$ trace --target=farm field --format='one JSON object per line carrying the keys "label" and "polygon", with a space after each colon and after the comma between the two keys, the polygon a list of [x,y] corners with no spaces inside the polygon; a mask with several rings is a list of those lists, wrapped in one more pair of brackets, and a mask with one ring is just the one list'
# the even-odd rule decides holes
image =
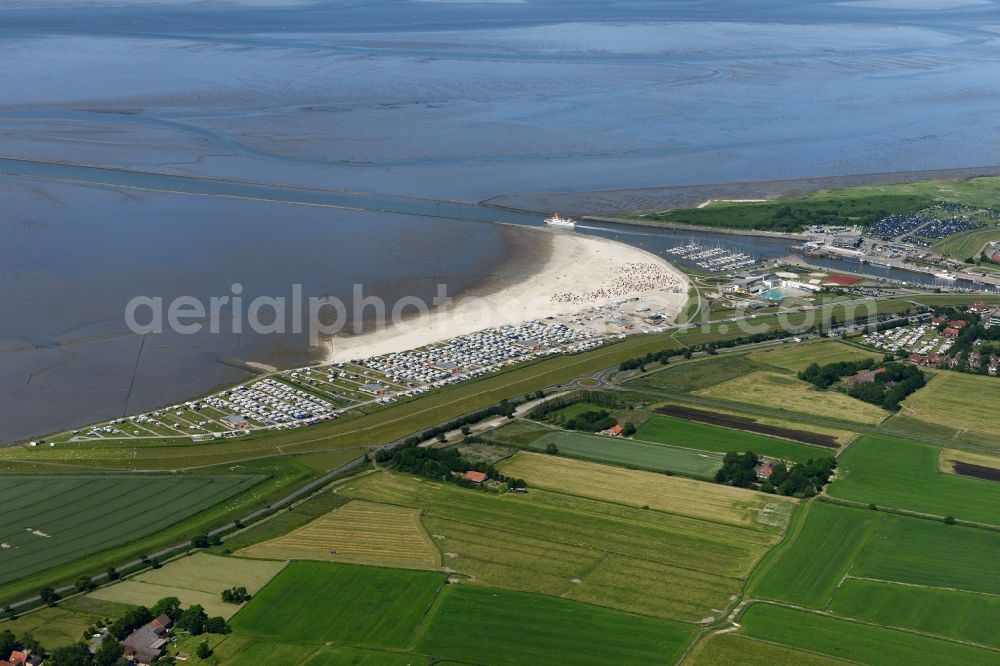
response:
{"label": "farm field", "polygon": [[935,372],[926,386],[909,396],[902,404],[901,414],[938,426],[944,426],[955,431],[972,431],[977,433],[996,434],[996,405],[1000,404],[1000,379],[948,371]]}
{"label": "farm field", "polygon": [[941,516],[952,515],[959,519],[996,525],[1000,525],[1000,483],[939,472],[939,448],[882,437],[862,436],[840,456],[840,468],[836,479],[827,490],[833,497]]}
{"label": "farm field", "polygon": [[[523,495],[499,496],[385,472],[347,483],[340,492],[351,496],[421,508],[424,523],[457,581],[566,597],[608,607],[697,623],[729,605],[729,595],[739,592],[740,582],[775,539],[780,528],[756,525],[742,527],[534,489]],[[737,517],[743,509],[728,507]]]}
{"label": "farm field", "polygon": [[995,664],[1000,653],[963,644],[933,638],[908,632],[853,622],[810,612],[763,604],[755,604],[747,608],[740,619],[742,635],[866,664],[916,666],[936,666],[940,664]]}
{"label": "farm field", "polygon": [[433,569],[440,565],[440,556],[420,522],[420,510],[369,502],[361,500],[354,500],[308,524],[281,537],[252,546],[237,552],[237,556],[281,560],[316,560],[423,569]]}
{"label": "farm field", "polygon": [[713,405],[710,410],[672,403],[665,403],[655,406],[654,412],[658,414],[719,427],[744,431],[822,447],[834,449],[846,444],[857,435],[853,432],[789,419],[758,414],[748,415],[737,408],[723,408]]}
{"label": "farm field", "polygon": [[223,602],[220,597],[223,590],[239,586],[246,587],[249,594],[255,594],[286,566],[284,562],[261,561],[211,555],[204,553],[197,553],[171,562],[158,569],[153,569],[109,586],[100,588],[90,593],[90,597],[101,600],[136,605],[152,606],[160,599],[170,596],[177,597],[185,607],[195,604],[201,604],[210,616],[218,615],[229,618],[239,610],[240,606]]}
{"label": "farm field", "polygon": [[487,441],[509,446],[521,447],[526,446],[540,437],[553,432],[554,428],[542,425],[532,421],[518,418],[513,420],[498,428],[484,433],[481,437]]}
{"label": "farm field", "polygon": [[522,452],[501,463],[499,468],[507,475],[525,479],[530,486],[607,501],[620,502],[707,520],[722,522],[751,528],[774,534],[780,533],[786,526],[795,500],[741,489],[652,473]]}
{"label": "farm field", "polygon": [[767,642],[758,641],[735,633],[711,635],[702,639],[691,651],[682,662],[683,666],[774,666],[778,664],[795,664],[799,666],[837,666],[852,663],[832,657],[801,651]]}
{"label": "farm field", "polygon": [[420,666],[430,663],[431,658],[407,653],[401,653],[345,647],[324,647],[302,663],[306,666]]}
{"label": "farm field", "polygon": [[767,557],[758,572],[752,590],[752,596],[820,608],[825,608],[840,581],[851,568],[881,515],[870,512],[849,509],[821,502],[812,502],[805,506],[788,536],[788,541],[780,546]]}
{"label": "farm field", "polygon": [[839,342],[828,340],[816,341],[770,348],[751,352],[747,355],[750,360],[755,362],[774,366],[795,372],[803,370],[813,363],[821,365],[845,361],[854,361],[870,358],[874,360],[882,360],[882,355]]}
{"label": "farm field", "polygon": [[[79,558],[135,540],[181,520],[247,489],[260,481],[260,477],[247,475],[196,475],[133,476],[113,475],[69,476],[0,476],[0,492],[5,496],[3,513],[0,517],[0,541],[10,547],[0,549],[0,583],[12,581]],[[26,493],[18,490],[28,487],[45,491]]]}
{"label": "farm field", "polygon": [[997,631],[996,618],[1000,616],[1000,596],[996,595],[903,585],[868,580],[848,579],[836,593],[831,610],[837,614],[860,619],[887,626],[901,627],[954,639],[1000,647],[1000,635]]}
{"label": "farm field", "polygon": [[850,397],[834,390],[820,391],[791,374],[783,374],[777,371],[759,370],[695,392],[696,395],[745,404],[757,404],[786,411],[866,424],[875,424],[890,416],[888,412],[874,405]]}
{"label": "farm field", "polygon": [[703,359],[670,365],[663,369],[627,382],[628,388],[637,389],[647,388],[681,394],[689,393],[731,380],[758,369],[759,365],[749,360],[745,354],[726,354]]}
{"label": "farm field", "polygon": [[533,451],[545,452],[549,444],[556,444],[559,455],[634,468],[656,471],[668,471],[707,479],[712,477],[721,466],[722,456],[717,453],[696,452],[682,448],[628,439],[557,430],[532,442],[527,448]]}
{"label": "farm field", "polygon": [[[297,642],[318,643],[333,641],[392,647],[405,647],[444,582],[443,574],[357,565],[299,561],[292,562],[254,597],[231,621],[234,630],[254,636]],[[274,622],[279,616],[284,621]]]}
{"label": "farm field", "polygon": [[[963,470],[963,466],[972,466],[983,469],[978,470],[992,478],[1000,478],[1000,455],[983,453],[959,449],[941,449],[939,457],[939,470],[946,473],[960,474],[958,470]],[[997,470],[997,474],[990,474],[987,470]],[[969,470],[965,469],[965,474],[959,475],[970,476]]]}
{"label": "farm field", "polygon": [[257,666],[261,664],[283,664],[292,665],[301,663],[315,650],[315,646],[289,642],[261,641],[254,640],[249,642],[240,650],[224,662],[228,666]]}
{"label": "farm field", "polygon": [[641,440],[656,442],[662,444],[718,453],[753,451],[762,455],[794,462],[803,462],[807,460],[835,455],[835,449],[826,448],[797,443],[754,433],[702,424],[668,416],[657,415],[647,420],[638,428],[635,437]]}
{"label": "farm field", "polygon": [[600,665],[615,663],[628,664],[663,664],[675,661],[693,633],[693,626],[629,614],[563,600],[522,593],[458,585],[445,588],[438,606],[417,645],[418,652],[442,657],[501,665],[508,664],[539,664]]}
{"label": "farm field", "polygon": [[16,619],[0,621],[0,632],[8,630],[19,636],[30,633],[45,646],[56,646],[72,643],[78,640],[86,629],[96,622],[104,619],[107,615],[98,613],[57,607],[41,609],[33,613],[20,616]]}

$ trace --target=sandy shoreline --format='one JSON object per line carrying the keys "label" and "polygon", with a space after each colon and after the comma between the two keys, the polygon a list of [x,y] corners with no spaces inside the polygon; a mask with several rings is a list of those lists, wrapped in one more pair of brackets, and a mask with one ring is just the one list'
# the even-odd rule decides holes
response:
{"label": "sandy shoreline", "polygon": [[494,273],[475,288],[456,297],[453,303],[384,328],[354,336],[333,338],[329,343],[327,362],[338,362],[412,349],[479,330],[553,316],[564,315],[630,298],[638,298],[669,318],[674,319],[686,303],[689,281],[681,271],[659,256],[617,241],[578,234],[523,227],[507,227],[503,231],[507,245],[507,258]]}

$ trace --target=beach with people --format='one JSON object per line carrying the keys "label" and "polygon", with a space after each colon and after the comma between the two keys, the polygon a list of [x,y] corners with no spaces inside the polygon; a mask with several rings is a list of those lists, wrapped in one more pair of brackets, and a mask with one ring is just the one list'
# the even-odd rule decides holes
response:
{"label": "beach with people", "polygon": [[360,334],[336,336],[329,341],[328,362],[339,362],[417,348],[454,337],[489,328],[552,317],[567,318],[589,308],[636,300],[647,303],[668,320],[674,320],[686,303],[689,284],[687,276],[663,258],[633,246],[604,238],[540,229],[505,226],[503,232],[507,259],[489,276],[474,288],[453,296],[450,303],[437,306],[424,313],[411,312],[399,321],[367,327],[368,331]]}

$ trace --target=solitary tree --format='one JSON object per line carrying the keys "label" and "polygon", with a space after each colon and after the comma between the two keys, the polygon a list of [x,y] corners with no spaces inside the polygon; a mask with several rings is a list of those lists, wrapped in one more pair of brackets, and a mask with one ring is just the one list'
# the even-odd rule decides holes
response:
{"label": "solitary tree", "polygon": [[52,587],[44,587],[39,591],[39,595],[43,603],[52,606],[56,604],[60,598],[60,597]]}

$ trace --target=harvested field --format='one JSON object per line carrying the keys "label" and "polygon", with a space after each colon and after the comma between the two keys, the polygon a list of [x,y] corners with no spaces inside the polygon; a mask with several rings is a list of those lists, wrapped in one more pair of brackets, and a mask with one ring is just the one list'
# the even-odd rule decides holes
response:
{"label": "harvested field", "polygon": [[821,365],[845,361],[856,361],[868,358],[881,361],[882,355],[836,341],[828,340],[819,341],[785,345],[751,352],[747,357],[752,361],[777,367],[796,372],[803,370],[813,363]]}
{"label": "harvested field", "polygon": [[909,396],[903,403],[901,413],[931,424],[948,427],[954,431],[970,431],[994,435],[996,420],[996,405],[1000,404],[1000,382],[996,378],[949,371],[935,372],[926,386]]}
{"label": "harvested field", "polygon": [[629,387],[639,389],[646,387],[680,394],[689,393],[725,382],[749,373],[760,367],[741,354],[726,354],[673,365],[648,375],[638,377],[628,383]]}
{"label": "harvested field", "polygon": [[655,409],[658,414],[706,424],[764,435],[835,449],[840,447],[836,436],[761,423],[754,419],[748,417],[709,411],[680,405],[664,405]]}
{"label": "harvested field", "polygon": [[801,430],[786,428],[760,423],[752,418],[714,412],[677,405],[664,405],[655,409],[656,413],[727,428],[735,429],[788,439],[813,445],[831,448],[840,448],[836,436]]}
{"label": "harvested field", "polygon": [[313,560],[367,564],[420,569],[433,569],[440,565],[439,553],[420,523],[420,510],[358,500],[353,501],[288,534],[238,551],[237,555],[245,557],[284,560]]}
{"label": "harvested field", "polygon": [[642,506],[701,519],[723,522],[778,533],[786,526],[795,501],[782,497],[762,494],[747,490],[647,472],[530,453],[522,452],[500,465],[500,469],[507,475],[525,479],[530,486],[602,500]]}
{"label": "harvested field", "polygon": [[[444,556],[444,563],[456,581],[587,600],[592,604],[696,623],[729,604],[730,595],[738,593],[742,580],[778,536],[774,529],[759,525],[741,527],[530,488],[526,495],[495,495],[393,473],[372,474],[345,485],[341,492],[360,498],[422,508],[424,524]],[[731,507],[727,509],[738,515],[740,510]]]}
{"label": "harvested field", "polygon": [[890,414],[881,408],[850,397],[834,390],[820,391],[794,376],[776,371],[757,371],[696,392],[700,396],[746,404],[758,404],[791,412],[867,424],[877,424]]}
{"label": "harvested field", "polygon": [[956,474],[963,476],[975,478],[989,481],[1000,482],[1000,470],[994,468],[958,461],[954,461],[953,467]]}
{"label": "harvested field", "polygon": [[219,615],[228,618],[240,609],[239,605],[226,603],[221,600],[221,591],[238,586],[246,587],[250,594],[255,594],[285,567],[285,562],[258,561],[232,557],[223,557],[200,553],[196,553],[134,577],[94,591],[89,596],[96,599],[138,605],[153,606],[159,599],[169,596],[176,596],[184,606],[199,604],[204,606],[209,615]]}

